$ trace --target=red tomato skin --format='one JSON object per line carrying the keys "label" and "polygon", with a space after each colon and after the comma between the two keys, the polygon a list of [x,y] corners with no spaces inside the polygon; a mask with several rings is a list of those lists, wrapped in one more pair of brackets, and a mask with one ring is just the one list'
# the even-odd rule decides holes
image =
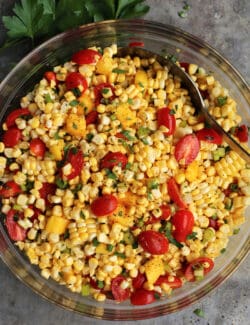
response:
{"label": "red tomato skin", "polygon": [[50,183],[46,182],[42,184],[42,188],[39,190],[40,198],[43,198],[45,201],[47,205],[49,203],[48,198],[49,195],[54,195],[56,190],[56,185],[54,183]]}
{"label": "red tomato skin", "polygon": [[86,122],[86,125],[93,124],[95,124],[98,118],[98,112],[96,111],[91,111],[91,112],[87,114],[85,118]]}
{"label": "red tomato skin", "polygon": [[167,253],[169,247],[169,243],[167,239],[163,234],[153,230],[145,230],[140,233],[138,237],[138,241],[139,243],[145,251],[154,255],[159,255]]}
{"label": "red tomato skin", "polygon": [[32,139],[30,143],[30,152],[35,156],[39,158],[44,158],[44,157],[46,150],[46,146],[44,142],[40,139],[38,138],[34,138],[36,139]]}
{"label": "red tomato skin", "polygon": [[218,231],[219,227],[218,221],[211,218],[209,218],[209,227],[211,227],[215,229],[216,231],[217,229]]}
{"label": "red tomato skin", "polygon": [[130,42],[128,46],[131,47],[144,47],[145,46],[144,42],[140,41],[132,41],[134,42]]}
{"label": "red tomato skin", "polygon": [[204,275],[208,273],[213,269],[214,265],[214,264],[213,260],[207,257],[200,257],[190,262],[185,271],[185,276],[186,280],[191,282],[195,281],[195,277],[193,271],[193,267],[198,264],[201,264],[206,262],[209,263],[209,267],[208,268],[204,268]]}
{"label": "red tomato skin", "polygon": [[183,69],[184,67],[185,72],[188,72],[188,69],[190,64],[187,62],[180,62],[180,65]]}
{"label": "red tomato skin", "polygon": [[71,148],[69,151],[67,159],[67,163],[70,163],[72,167],[72,170],[70,174],[65,177],[69,180],[70,180],[80,175],[81,172],[84,165],[84,160],[82,151],[78,149],[76,153],[73,152],[75,151]]}
{"label": "red tomato skin", "polygon": [[23,241],[26,237],[26,230],[19,225],[14,219],[14,216],[19,213],[13,209],[10,209],[7,214],[5,223],[8,233],[10,237],[13,241]]}
{"label": "red tomato skin", "polygon": [[125,168],[128,161],[128,159],[126,155],[120,152],[108,152],[102,159],[100,165],[101,168],[104,168],[111,169],[116,166],[120,164],[123,170]]}
{"label": "red tomato skin", "polygon": [[73,54],[72,58],[71,60],[79,65],[96,63],[102,56],[99,52],[91,49],[83,49]]}
{"label": "red tomato skin", "polygon": [[173,177],[168,180],[167,185],[168,193],[172,201],[177,204],[177,206],[183,209],[185,209],[187,208],[187,204],[183,201],[178,185]]}
{"label": "red tomato skin", "polygon": [[21,193],[22,192],[21,188],[18,184],[13,181],[7,181],[2,187],[0,190],[0,197],[7,198],[14,197]]}
{"label": "red tomato skin", "polygon": [[169,276],[167,275],[163,275],[165,276],[161,276],[156,280],[157,281],[153,284],[159,286],[164,283],[168,284],[170,287],[171,288],[173,289],[181,287],[183,284],[181,279],[175,276],[172,276],[170,277],[175,279],[173,281],[169,281]]}
{"label": "red tomato skin", "polygon": [[168,136],[174,134],[176,127],[176,120],[174,114],[171,114],[171,110],[167,107],[166,107],[159,109],[157,112],[157,119],[158,127],[163,126],[167,127],[169,130],[168,132],[164,132],[165,135]]}
{"label": "red tomato skin", "polygon": [[58,81],[56,77],[56,74],[52,71],[46,71],[44,74],[44,78],[49,82],[53,81],[57,83],[58,83]]}
{"label": "red tomato skin", "polygon": [[20,117],[25,116],[31,115],[31,114],[28,108],[20,108],[11,112],[7,117],[5,121],[6,125],[8,129],[11,127],[16,125],[15,120]]}
{"label": "red tomato skin", "polygon": [[6,131],[4,132],[2,140],[6,148],[7,147],[13,147],[18,144],[22,136],[22,134],[20,130],[16,127],[11,127]]}
{"label": "red tomato skin", "polygon": [[212,143],[219,145],[221,145],[223,141],[223,139],[221,135],[217,133],[214,129],[210,128],[204,128],[196,132],[196,135],[199,141],[204,141]]}
{"label": "red tomato skin", "polygon": [[34,214],[30,217],[30,221],[33,222],[37,219],[38,219],[39,214],[41,214],[41,211],[33,205],[29,205],[28,208],[34,211]]}
{"label": "red tomato skin", "polygon": [[241,142],[247,142],[248,140],[248,129],[246,125],[242,125],[238,127],[237,127],[235,131],[235,135],[239,140]]}
{"label": "red tomato skin", "polygon": [[134,289],[138,289],[142,287],[146,280],[146,278],[144,274],[140,273],[138,273],[138,275],[134,278],[132,280],[132,285]]}
{"label": "red tomato skin", "polygon": [[151,224],[158,222],[162,220],[168,220],[171,215],[171,210],[169,206],[167,205],[163,205],[160,207],[162,211],[162,215],[158,218],[157,218],[154,216],[150,217],[150,219],[145,223],[146,225]]}
{"label": "red tomato skin", "polygon": [[150,291],[143,288],[139,288],[131,294],[130,301],[132,305],[145,305],[153,303],[155,300],[155,295],[154,291]]}
{"label": "red tomato skin", "polygon": [[200,144],[198,139],[196,135],[194,134],[187,134],[178,141],[175,147],[175,151],[174,154],[177,161],[184,160],[184,165],[186,166],[190,164],[197,156],[199,152],[200,148]]}
{"label": "red tomato skin", "polygon": [[94,87],[95,101],[95,105],[99,105],[101,101],[102,97],[103,99],[102,93],[102,89],[106,88],[110,88],[111,90],[113,95],[108,99],[113,100],[115,97],[115,88],[109,83],[101,83],[99,84],[98,85]]}
{"label": "red tomato skin", "polygon": [[85,77],[78,72],[72,72],[67,75],[65,82],[67,90],[71,90],[80,86],[82,86],[83,87],[82,94],[84,93],[88,86],[87,82]]}
{"label": "red tomato skin", "polygon": [[130,290],[129,288],[123,289],[121,287],[121,283],[125,280],[126,280],[124,276],[120,275],[119,275],[112,279],[111,284],[111,290],[115,300],[121,302],[129,298],[130,294]]}
{"label": "red tomato skin", "polygon": [[91,204],[91,209],[94,214],[99,217],[102,216],[108,215],[115,211],[118,205],[118,201],[116,197],[113,195],[109,194],[105,194],[95,199]]}
{"label": "red tomato skin", "polygon": [[186,237],[187,235],[192,233],[192,229],[194,225],[194,217],[192,213],[188,210],[178,210],[174,215],[172,218],[172,224],[175,228],[174,232],[173,230],[173,235],[175,239],[179,242],[184,242],[186,241]]}

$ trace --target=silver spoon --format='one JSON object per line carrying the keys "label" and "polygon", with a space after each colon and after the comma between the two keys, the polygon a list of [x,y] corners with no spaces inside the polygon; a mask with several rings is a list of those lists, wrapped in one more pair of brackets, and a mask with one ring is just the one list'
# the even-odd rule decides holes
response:
{"label": "silver spoon", "polygon": [[162,66],[166,66],[171,74],[178,76],[182,82],[188,90],[193,104],[197,110],[203,114],[206,120],[213,129],[222,136],[224,141],[229,145],[231,149],[238,153],[247,163],[250,163],[250,153],[244,148],[227,132],[222,128],[208,111],[205,106],[203,99],[196,85],[189,75],[172,61],[160,55],[144,49],[136,47],[125,47],[123,48],[119,48],[117,55],[119,57],[124,57],[128,55],[132,57],[137,56],[141,58],[155,58]]}

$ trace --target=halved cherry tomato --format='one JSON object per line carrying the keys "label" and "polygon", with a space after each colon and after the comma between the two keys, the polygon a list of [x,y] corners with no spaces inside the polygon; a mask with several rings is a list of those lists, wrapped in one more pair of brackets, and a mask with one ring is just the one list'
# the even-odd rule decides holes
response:
{"label": "halved cherry tomato", "polygon": [[136,277],[132,279],[132,285],[134,289],[138,289],[142,287],[146,280],[146,276],[143,274],[139,272],[137,276]]}
{"label": "halved cherry tomato", "polygon": [[111,169],[116,166],[121,166],[122,169],[124,169],[128,161],[128,159],[126,155],[120,152],[108,152],[102,159],[100,165],[101,169],[104,168]]}
{"label": "halved cherry tomato", "polygon": [[14,218],[17,217],[18,219],[22,217],[21,216],[16,210],[12,209],[10,209],[7,214],[5,224],[9,235],[12,240],[17,241],[23,241],[26,237],[26,230],[23,228],[16,222]]}
{"label": "halved cherry tomato", "polygon": [[34,138],[36,139],[32,139],[30,143],[30,152],[35,156],[39,158],[44,158],[44,157],[46,150],[46,146],[44,142],[40,139],[38,138]]}
{"label": "halved cherry tomato", "polygon": [[20,117],[27,116],[31,115],[31,113],[28,108],[20,108],[11,112],[7,117],[5,121],[6,124],[8,128],[15,125],[15,123],[16,119]]}
{"label": "halved cherry tomato", "polygon": [[167,185],[168,193],[172,201],[178,205],[178,207],[183,208],[183,209],[187,208],[187,204],[183,201],[178,185],[173,177],[168,180]]}
{"label": "halved cherry tomato", "polygon": [[196,135],[199,141],[204,141],[212,143],[219,145],[222,144],[223,139],[222,136],[213,129],[211,128],[204,128],[196,132]]}
{"label": "halved cherry tomato", "polygon": [[94,87],[95,100],[95,104],[98,105],[101,103],[101,99],[103,98],[102,92],[104,88],[110,88],[112,92],[113,95],[108,99],[113,100],[115,97],[115,88],[109,83],[102,83]]}
{"label": "halved cherry tomato", "polygon": [[67,75],[65,82],[67,90],[71,90],[79,87],[80,86],[82,87],[81,92],[82,95],[84,93],[88,86],[86,79],[83,75],[78,72],[72,72]]}
{"label": "halved cherry tomato", "polygon": [[155,285],[159,286],[164,283],[168,284],[170,288],[174,289],[177,288],[181,287],[183,284],[181,279],[176,276],[163,275],[165,276],[160,276],[154,284]]}
{"label": "halved cherry tomato", "polygon": [[93,124],[95,124],[98,118],[98,112],[96,111],[91,111],[91,112],[87,114],[85,118],[86,122],[86,125]]}
{"label": "halved cherry tomato", "polygon": [[13,181],[8,181],[4,184],[3,184],[0,190],[0,197],[7,198],[14,197],[21,193],[22,191],[21,187],[16,183]]}
{"label": "halved cherry tomato", "polygon": [[121,132],[117,132],[119,133],[115,133],[117,134],[115,135],[117,138],[127,140],[126,136],[122,133]]}
{"label": "halved cherry tomato", "polygon": [[45,201],[47,205],[49,203],[48,198],[49,195],[54,195],[56,190],[56,184],[52,183],[50,183],[46,182],[42,184],[42,188],[39,190],[40,198],[43,198]]}
{"label": "halved cherry tomato", "polygon": [[153,230],[145,230],[140,233],[138,237],[138,241],[139,243],[145,251],[152,254],[157,255],[165,254],[167,252],[169,247],[169,243],[167,239],[163,234]]}
{"label": "halved cherry tomato", "polygon": [[145,46],[144,42],[140,41],[132,41],[134,42],[130,42],[128,46],[131,47],[144,47]]}
{"label": "halved cherry tomato", "polygon": [[179,210],[173,215],[172,220],[172,224],[175,228],[173,232],[173,237],[179,242],[185,242],[186,240],[186,236],[192,233],[192,229],[194,225],[194,217],[192,213],[188,210]]}
{"label": "halved cherry tomato", "polygon": [[171,215],[171,210],[169,206],[167,205],[163,205],[159,208],[161,208],[162,214],[159,218],[157,218],[154,216],[153,216],[146,222],[145,223],[146,225],[151,224],[158,222],[162,220],[167,220]]}
{"label": "halved cherry tomato", "polygon": [[[185,277],[187,280],[192,282],[196,280],[195,279],[194,270],[199,268],[203,268],[204,275],[208,273],[213,269],[214,265],[214,264],[213,260],[207,257],[200,257],[190,262],[185,271]],[[208,264],[208,266],[204,267],[204,264]]]}
{"label": "halved cherry tomato", "polygon": [[32,210],[33,210],[34,214],[28,219],[32,222],[33,222],[37,219],[38,219],[39,214],[41,214],[41,211],[33,205],[29,205],[28,208]]}
{"label": "halved cherry tomato", "polygon": [[145,305],[153,303],[155,300],[155,293],[154,291],[150,291],[143,288],[140,288],[131,294],[130,301],[132,305]]}
{"label": "halved cherry tomato", "polygon": [[174,154],[177,161],[182,161],[185,166],[189,165],[197,156],[199,152],[200,148],[200,144],[198,139],[196,135],[194,134],[187,134],[178,141],[175,147],[175,151]]}
{"label": "halved cherry tomato", "polygon": [[129,288],[123,289],[121,286],[121,285],[124,280],[126,280],[124,276],[120,275],[119,275],[112,279],[111,284],[111,290],[115,300],[121,302],[129,298],[130,294],[130,290]]}
{"label": "halved cherry tomato", "polygon": [[246,125],[242,125],[238,127],[237,127],[235,131],[235,135],[239,140],[241,142],[247,142],[248,140],[248,127]]}
{"label": "halved cherry tomato", "polygon": [[188,72],[188,70],[190,63],[184,62],[180,62],[180,65],[183,69],[184,67],[185,72]]}
{"label": "halved cherry tomato", "polygon": [[46,71],[44,74],[44,78],[49,82],[53,81],[57,83],[58,83],[58,81],[56,77],[56,74],[52,71]]}
{"label": "halved cherry tomato", "polygon": [[109,194],[105,194],[95,199],[91,204],[91,209],[93,213],[97,216],[103,216],[108,215],[115,211],[118,205],[118,201],[116,197],[113,195]]}
{"label": "halved cherry tomato", "polygon": [[82,151],[76,148],[70,148],[66,158],[66,164],[69,163],[71,164],[72,168],[72,170],[70,174],[66,176],[65,177],[69,180],[70,180],[80,175],[81,172],[84,165],[84,160]]}
{"label": "halved cherry tomato", "polygon": [[13,147],[18,144],[22,136],[21,130],[20,130],[16,127],[11,127],[6,131],[4,132],[2,140],[6,148],[7,147]]}
{"label": "halved cherry tomato", "polygon": [[166,107],[159,109],[157,112],[157,119],[158,127],[163,126],[167,127],[169,131],[163,133],[167,136],[174,134],[176,127],[176,120],[174,114],[172,114],[170,109],[167,107]]}
{"label": "halved cherry tomato", "polygon": [[96,63],[102,56],[99,52],[91,49],[83,49],[73,54],[72,58],[71,60],[79,65]]}

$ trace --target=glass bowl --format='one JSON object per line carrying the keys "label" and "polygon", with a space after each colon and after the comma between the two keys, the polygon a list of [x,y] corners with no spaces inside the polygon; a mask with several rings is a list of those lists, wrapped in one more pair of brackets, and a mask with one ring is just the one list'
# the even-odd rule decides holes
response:
{"label": "glass bowl", "polygon": [[[201,40],[179,29],[166,25],[144,20],[122,20],[120,21],[106,21],[82,26],[77,29],[71,30],[54,37],[35,49],[22,60],[17,65],[0,84],[0,121],[4,119],[11,109],[18,105],[20,98],[28,92],[42,76],[45,71],[52,67],[70,59],[71,55],[80,49],[92,46],[99,46],[104,47],[116,43],[120,46],[126,46],[131,42],[143,42],[146,49],[162,54],[163,52],[173,55],[177,55],[180,61],[193,62],[203,67],[208,71],[212,71],[215,77],[221,82],[223,86],[229,89],[232,97],[236,100],[245,124],[250,125],[250,96],[249,87],[232,65],[215,50]],[[2,224],[0,224],[0,255],[3,260],[17,277],[43,297],[61,306],[87,316],[104,319],[119,320],[131,320],[151,318],[177,311],[195,302],[215,288],[227,278],[236,269],[247,254],[250,246],[250,217],[241,228],[240,234],[231,237],[226,252],[217,258],[214,269],[201,282],[186,283],[182,288],[176,289],[170,297],[145,306],[132,306],[127,302],[118,304],[111,300],[97,303],[94,299],[76,294],[52,280],[46,280],[41,276],[38,268],[31,265],[26,257],[13,244],[6,233]]]}

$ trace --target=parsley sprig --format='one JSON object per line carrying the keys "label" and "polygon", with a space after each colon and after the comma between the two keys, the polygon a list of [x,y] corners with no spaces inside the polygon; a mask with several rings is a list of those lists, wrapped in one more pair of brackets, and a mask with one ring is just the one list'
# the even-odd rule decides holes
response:
{"label": "parsley sprig", "polygon": [[141,17],[149,11],[149,6],[144,4],[145,0],[80,0],[76,1],[68,0],[22,0],[15,3],[12,16],[4,16],[2,19],[4,25],[7,30],[7,34],[8,38],[2,46],[3,48],[19,44],[27,40],[31,41],[32,46],[39,44],[42,41],[58,33],[84,24],[108,19],[131,18]]}

